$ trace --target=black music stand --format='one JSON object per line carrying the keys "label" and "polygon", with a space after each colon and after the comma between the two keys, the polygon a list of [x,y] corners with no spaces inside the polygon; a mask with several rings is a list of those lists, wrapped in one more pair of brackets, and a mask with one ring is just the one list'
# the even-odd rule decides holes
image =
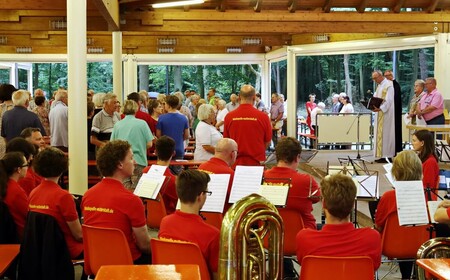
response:
{"label": "black music stand", "polygon": [[349,160],[353,160],[353,163],[351,164],[354,164],[354,162],[358,161],[362,162],[363,167],[364,165],[364,170],[367,170],[367,167],[365,166],[365,162],[370,162],[370,161],[363,159],[361,155],[360,154],[360,144],[361,146],[360,137],[360,120],[361,112],[358,112],[355,119],[353,120],[348,129],[346,134],[350,134],[349,133],[355,123],[356,120],[357,122],[357,143],[356,141],[357,154],[356,158],[352,159],[349,156]]}

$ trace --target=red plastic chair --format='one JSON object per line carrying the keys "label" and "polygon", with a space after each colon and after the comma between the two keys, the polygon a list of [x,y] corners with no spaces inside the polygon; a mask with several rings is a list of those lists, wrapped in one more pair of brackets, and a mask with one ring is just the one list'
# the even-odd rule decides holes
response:
{"label": "red plastic chair", "polygon": [[372,261],[370,257],[366,256],[342,257],[336,257],[316,256],[308,255],[303,258],[301,269],[300,280],[327,280],[331,279],[336,280],[373,280],[374,276],[374,270]]}
{"label": "red plastic chair", "polygon": [[281,208],[279,208],[278,211],[283,220],[284,224],[284,256],[292,256],[296,257],[296,236],[299,231],[304,228],[303,220],[301,216],[297,211]]}
{"label": "red plastic chair", "polygon": [[146,200],[147,212],[147,226],[152,229],[159,229],[160,227],[161,221],[167,214],[163,198],[160,193],[159,195],[158,193],[157,200],[149,200],[151,199]]}
{"label": "red plastic chair", "polygon": [[221,213],[205,212],[201,212],[201,215],[205,218],[205,222],[215,227],[220,230],[221,230],[221,227],[223,219],[223,214]]}
{"label": "red plastic chair", "polygon": [[83,232],[84,254],[85,265],[84,270],[87,275],[96,275],[101,266],[106,265],[132,265],[133,261],[127,239],[121,230],[112,228],[105,228],[83,225],[82,228]]}
{"label": "red plastic chair", "polygon": [[199,265],[200,273],[202,280],[210,280],[210,274],[207,265],[198,245],[193,243],[187,242],[163,239],[158,239],[152,238],[150,244],[151,242],[152,260],[152,264],[195,264]]}

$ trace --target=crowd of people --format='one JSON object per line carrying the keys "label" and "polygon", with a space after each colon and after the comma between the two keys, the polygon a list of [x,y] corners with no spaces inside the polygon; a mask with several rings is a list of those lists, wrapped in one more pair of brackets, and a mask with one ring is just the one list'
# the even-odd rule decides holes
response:
{"label": "crowd of people", "polygon": [[[81,215],[85,225],[120,229],[125,235],[135,264],[151,263],[150,241],[143,202],[133,192],[142,174],[149,172],[148,159],[154,157],[157,165],[167,166],[165,183],[160,194],[168,214],[161,222],[159,237],[194,242],[200,247],[213,278],[217,277],[219,247],[219,230],[205,222],[199,214],[210,192],[208,188],[209,174],[231,174],[223,214],[232,206],[228,202],[236,165],[260,166],[265,164],[267,150],[272,143],[277,161],[274,167],[264,171],[264,178],[289,178],[292,183],[285,207],[294,211],[302,218],[305,229],[299,232],[296,239],[298,261],[307,255],[352,256],[366,255],[372,259],[374,269],[379,268],[381,256],[381,233],[387,215],[396,211],[394,191],[385,193],[379,203],[375,218],[376,230],[367,228],[356,229],[350,221],[356,195],[356,185],[350,177],[340,174],[326,177],[318,184],[311,175],[298,172],[302,149],[298,140],[291,137],[280,137],[286,118],[284,96],[272,92],[270,108],[265,106],[255,88],[250,85],[243,85],[238,94],[231,94],[229,103],[217,96],[214,87],[207,92],[207,99],[203,99],[194,91],[179,92],[169,95],[162,94],[155,99],[149,99],[146,92],[132,92],[121,106],[115,94],[88,93],[88,156],[96,159],[97,168],[103,179],[85,193],[80,203],[66,190],[58,185],[61,177],[68,169],[67,113],[69,96],[67,90],[61,89],[56,92],[54,100],[48,102],[41,91],[36,90],[34,100],[27,91],[15,89],[12,85],[0,85],[1,132],[3,147],[0,163],[0,202],[8,208],[14,224],[12,238],[19,241],[23,238],[28,212],[38,212],[55,218],[64,235],[71,258],[83,258],[83,239],[80,220]],[[380,158],[392,158],[398,153],[393,162],[392,172],[396,181],[423,180],[424,188],[435,190],[439,180],[439,169],[434,147],[434,135],[426,130],[415,131],[412,138],[413,151],[397,151],[395,139],[396,131],[396,92],[394,83],[388,79],[389,71],[383,76],[380,71],[374,71],[371,76],[379,86],[374,95],[384,99],[380,107],[375,109],[375,157]],[[441,122],[442,97],[436,89],[436,80],[431,78],[425,82],[418,80],[408,117],[424,120],[431,124]],[[180,170],[170,165],[172,159],[183,159],[189,137],[195,137],[194,159],[204,162],[195,170]],[[344,93],[332,97],[332,112],[346,114],[354,111],[349,97]],[[325,104],[320,102],[316,105],[314,95],[310,95],[306,105],[308,113],[307,124],[316,130],[315,116],[325,111]],[[321,200],[325,214],[325,226],[319,225],[312,214],[313,205]],[[450,222],[450,204],[442,203],[436,216],[443,221]],[[296,277],[291,262],[285,260],[284,277]],[[411,264],[402,265],[402,277],[409,277]],[[435,192],[429,192],[427,200],[436,200]],[[43,136],[51,136],[49,141],[45,142]],[[180,200],[180,210],[175,209]]]}

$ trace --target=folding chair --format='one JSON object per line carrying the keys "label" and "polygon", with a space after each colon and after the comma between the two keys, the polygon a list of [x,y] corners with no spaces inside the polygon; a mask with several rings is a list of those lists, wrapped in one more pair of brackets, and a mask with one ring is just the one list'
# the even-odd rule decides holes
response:
{"label": "folding chair", "polygon": [[106,265],[132,265],[133,261],[127,239],[121,230],[112,228],[104,228],[84,225],[82,226],[84,243],[85,271],[86,275],[96,275],[101,266]]}
{"label": "folding chair", "polygon": [[147,226],[152,229],[159,229],[160,227],[161,221],[167,214],[163,198],[159,192],[156,200],[149,200],[151,199],[146,200],[147,216]]}
{"label": "folding chair", "polygon": [[[382,260],[382,263],[409,261],[415,261],[417,252],[423,243],[429,239],[428,225],[412,226],[400,226],[397,212],[388,215],[382,235],[382,255],[387,257],[387,260]],[[382,279],[392,272],[392,267],[391,269]],[[377,280],[378,278],[378,272],[377,274]]]}
{"label": "folding chair", "polygon": [[373,263],[370,257],[366,256],[340,257],[314,256],[309,255],[303,258],[301,269],[300,280],[327,280],[331,279],[336,280],[372,280],[374,275]]}
{"label": "folding chair", "polygon": [[[287,258],[298,263],[296,255],[296,236],[299,231],[304,228],[303,220],[300,214],[296,211],[288,209],[282,208],[278,208],[278,211],[283,220],[284,224],[284,239],[283,246],[284,258]],[[296,270],[295,272],[298,277],[298,273]]]}
{"label": "folding chair", "polygon": [[152,264],[195,264],[199,265],[200,273],[202,280],[210,280],[210,274],[207,265],[198,245],[193,243],[187,242],[163,239],[158,239],[152,238],[150,244],[151,242],[152,260]]}
{"label": "folding chair", "polygon": [[222,222],[223,218],[223,214],[221,213],[205,212],[201,212],[201,216],[204,218],[206,223],[211,225],[215,227],[220,230],[221,230]]}

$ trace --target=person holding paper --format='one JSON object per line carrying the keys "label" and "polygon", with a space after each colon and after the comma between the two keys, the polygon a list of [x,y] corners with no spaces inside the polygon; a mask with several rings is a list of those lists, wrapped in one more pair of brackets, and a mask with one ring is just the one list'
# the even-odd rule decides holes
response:
{"label": "person holding paper", "polygon": [[263,164],[266,158],[265,152],[272,140],[272,128],[269,117],[266,113],[260,111],[253,107],[256,97],[256,95],[254,87],[250,85],[242,85],[239,96],[240,100],[240,106],[231,112],[229,112],[225,118],[224,131],[223,137],[231,138],[235,140],[238,144],[239,151],[235,165],[257,166]]}
{"label": "person holding paper", "polygon": [[[169,168],[166,168],[164,175],[166,178],[163,186],[160,191],[162,197],[164,202],[167,214],[175,213],[176,206],[178,199],[175,186],[176,176],[171,172]],[[157,157],[156,165],[166,166],[168,167],[175,152],[175,141],[171,138],[167,136],[162,136],[158,138],[155,144],[155,153]],[[143,173],[147,173],[150,169],[150,165],[143,169]]]}
{"label": "person holding paper", "polygon": [[[198,168],[199,171],[203,171],[207,173],[214,174],[230,174],[229,186],[228,187],[226,200],[224,201],[228,202],[234,175],[234,171],[231,167],[235,162],[237,157],[238,145],[233,139],[229,138],[223,138],[217,142],[214,157],[207,161],[201,164]],[[227,211],[232,204],[225,203],[223,214]]]}
{"label": "person holding paper", "polygon": [[410,118],[412,124],[416,124],[416,110],[419,102],[422,97],[426,94],[424,91],[425,85],[425,81],[421,80],[423,79],[419,79],[415,81],[414,86],[414,94],[411,99],[409,105],[409,111],[408,118]]}
{"label": "person holding paper", "polygon": [[395,154],[395,137],[392,136],[395,135],[394,110],[394,88],[392,82],[385,78],[380,70],[372,71],[372,78],[378,85],[374,97],[383,98],[384,100],[379,108],[372,109],[375,114],[374,133],[374,143],[375,141],[374,152],[375,162],[380,163],[387,163],[386,158],[392,158]]}
{"label": "person holding paper", "polygon": [[147,229],[144,205],[139,197],[127,190],[122,183],[127,178],[133,174],[135,163],[131,146],[128,142],[121,140],[115,140],[105,144],[97,153],[97,167],[104,178],[85,193],[82,200],[81,207],[84,218],[84,224],[93,226],[109,228],[117,228],[121,230],[127,239],[130,249],[134,264],[149,264],[151,259],[150,256],[150,237]]}
{"label": "person holding paper", "polygon": [[422,161],[423,179],[422,178],[424,189],[430,188],[429,193],[426,193],[426,200],[436,200],[437,196],[436,192],[438,187],[439,179],[439,170],[438,159],[435,152],[435,146],[434,137],[432,133],[427,130],[418,130],[413,133],[412,138],[412,143],[413,149],[417,152],[420,159]]}
{"label": "person holding paper", "polygon": [[374,270],[377,270],[381,262],[381,239],[380,235],[376,230],[369,228],[356,228],[350,221],[350,215],[353,210],[357,192],[355,184],[351,177],[341,174],[327,175],[321,182],[321,188],[323,200],[323,207],[326,219],[326,223],[320,231],[306,228],[301,230],[296,236],[297,252],[297,257],[300,264],[301,264],[303,257],[308,255],[344,257],[349,256],[368,256],[372,259]]}
{"label": "person holding paper", "polygon": [[205,104],[199,107],[197,116],[200,121],[195,131],[195,143],[194,160],[205,161],[210,159],[214,154],[214,150],[217,143],[222,137],[222,134],[218,131],[214,125],[216,119],[216,115],[213,106],[209,104]]}
{"label": "person holding paper", "polygon": [[178,176],[176,183],[177,193],[179,197],[181,206],[176,212],[163,218],[161,222],[160,230],[158,236],[160,238],[166,238],[185,241],[194,243],[198,245],[204,257],[209,269],[212,274],[212,279],[217,279],[217,275],[219,255],[219,247],[220,233],[218,229],[206,223],[201,217],[199,213],[209,195],[208,186],[210,179],[207,173],[196,170],[184,170]]}
{"label": "person holding paper", "polygon": [[[409,150],[400,152],[394,159],[391,171],[393,178],[397,181],[414,181],[421,180],[422,176],[422,164],[418,156],[414,151]],[[397,213],[397,207],[395,190],[389,190],[383,194],[378,204],[375,216],[375,229],[382,233],[388,216],[393,213]],[[413,263],[414,262],[399,262],[400,271],[402,275],[402,279],[410,279]]]}

